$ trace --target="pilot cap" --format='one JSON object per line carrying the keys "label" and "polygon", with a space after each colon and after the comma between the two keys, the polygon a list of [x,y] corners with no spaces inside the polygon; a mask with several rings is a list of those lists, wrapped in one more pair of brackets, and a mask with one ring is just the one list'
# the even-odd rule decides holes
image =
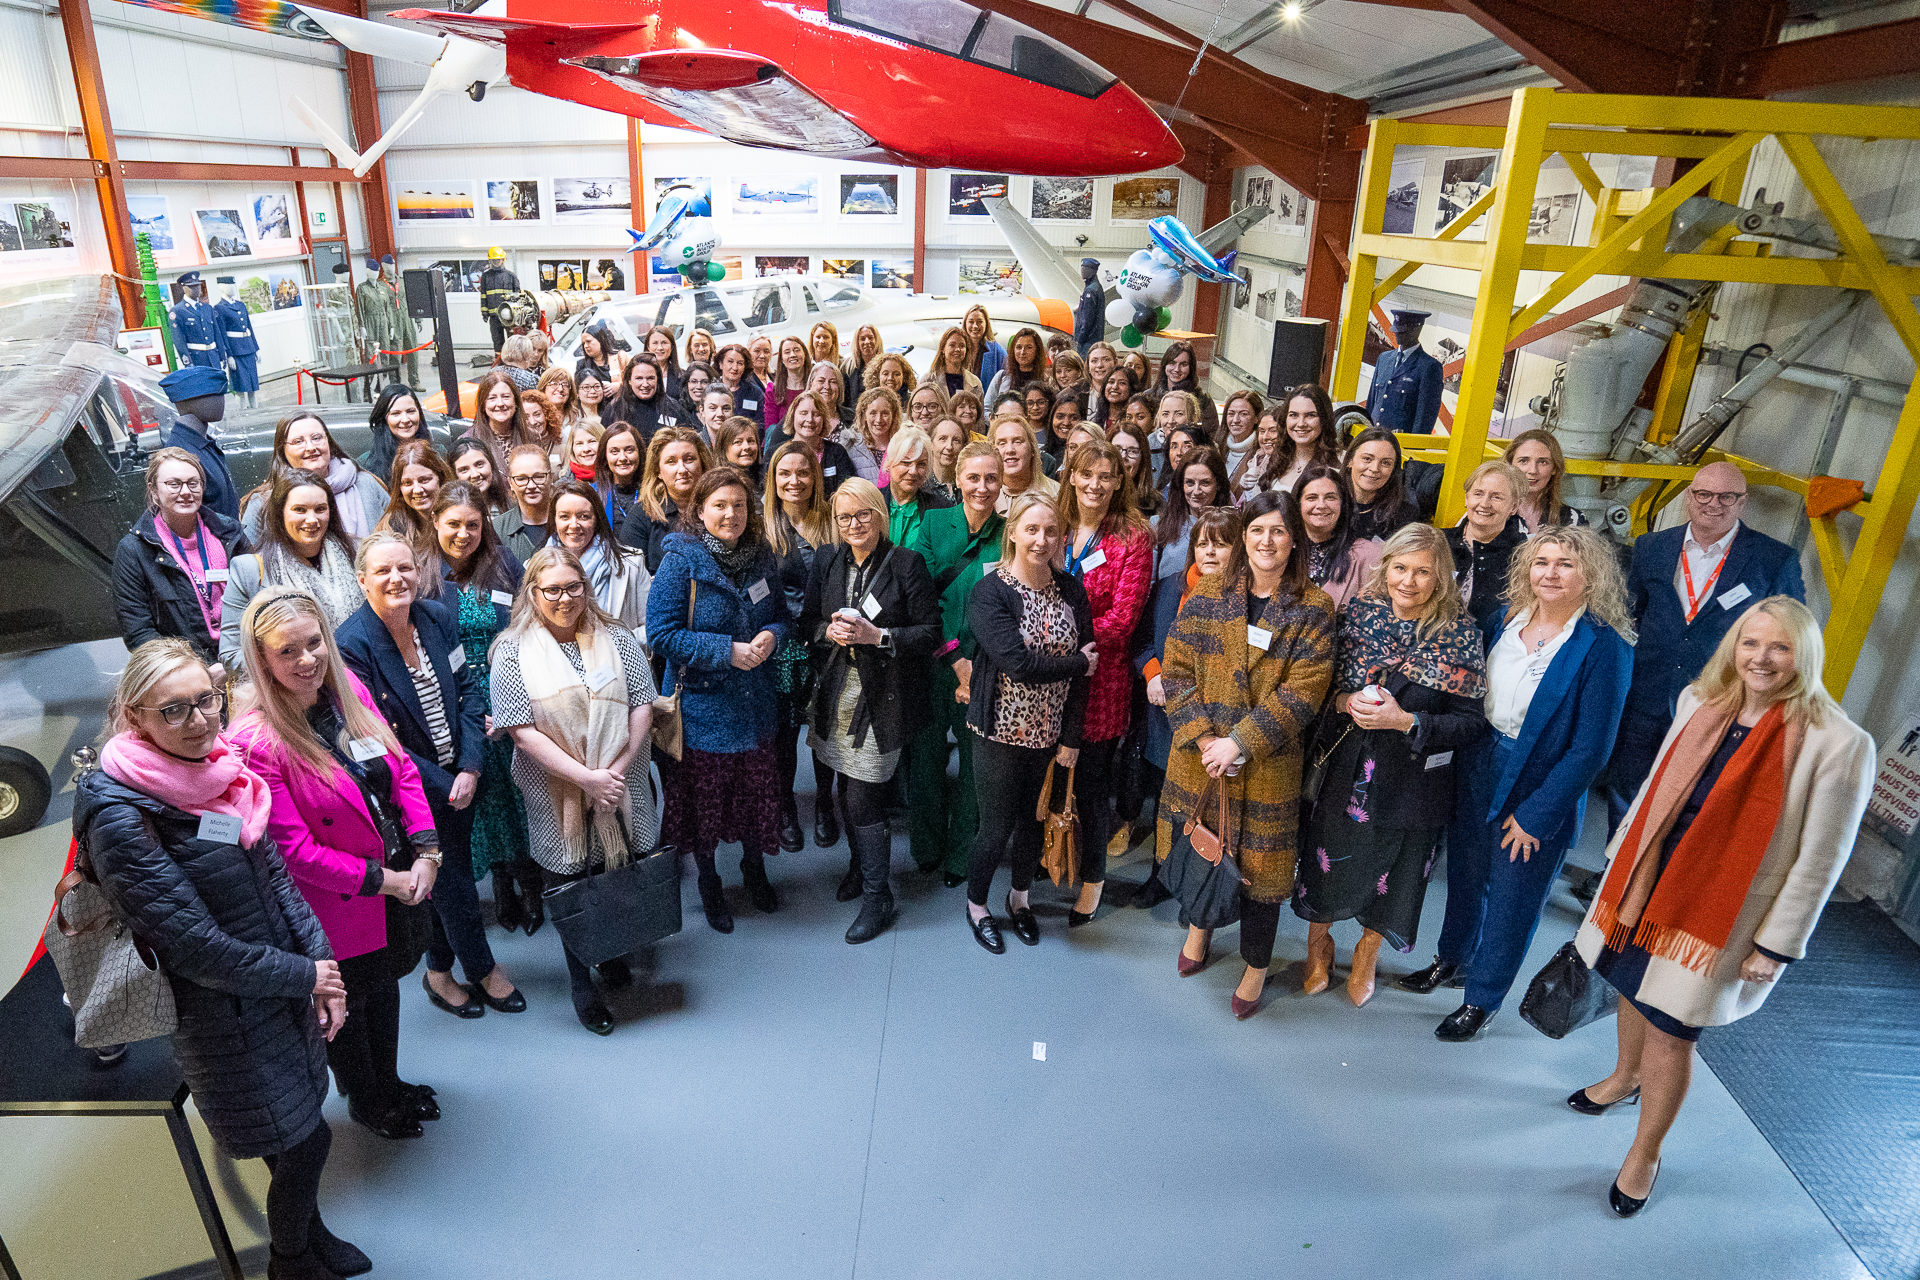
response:
{"label": "pilot cap", "polygon": [[201,284],[203,280],[199,271],[189,271],[178,277],[177,283],[184,287]]}
{"label": "pilot cap", "polygon": [[1080,261],[1080,265],[1085,266],[1092,266],[1096,267],[1100,266],[1100,262],[1097,258],[1091,257],[1083,257]]}
{"label": "pilot cap", "polygon": [[202,397],[226,394],[227,376],[221,369],[205,366],[183,366],[161,379],[160,386],[171,402],[178,404]]}
{"label": "pilot cap", "polygon": [[1411,323],[1423,324],[1430,318],[1431,312],[1407,309],[1393,309],[1391,313],[1395,327]]}

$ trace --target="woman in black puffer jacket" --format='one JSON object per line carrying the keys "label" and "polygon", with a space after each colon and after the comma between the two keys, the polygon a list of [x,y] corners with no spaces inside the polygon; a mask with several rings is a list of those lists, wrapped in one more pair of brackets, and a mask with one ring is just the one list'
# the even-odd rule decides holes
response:
{"label": "woman in black puffer jacket", "polygon": [[202,1118],[223,1149],[234,1158],[262,1157],[273,1173],[267,1197],[271,1280],[328,1280],[371,1270],[367,1256],[326,1230],[317,1211],[317,1191],[332,1136],[321,1114],[328,1079],[323,1040],[336,1034],[345,1015],[345,988],[325,935],[266,834],[268,787],[220,732],[221,701],[200,658],[185,639],[154,639],[136,650],[120,680],[109,715],[115,733],[102,751],[102,767],[79,781],[73,828],[116,915],[153,948],[171,981],[179,1018],[171,1045]]}

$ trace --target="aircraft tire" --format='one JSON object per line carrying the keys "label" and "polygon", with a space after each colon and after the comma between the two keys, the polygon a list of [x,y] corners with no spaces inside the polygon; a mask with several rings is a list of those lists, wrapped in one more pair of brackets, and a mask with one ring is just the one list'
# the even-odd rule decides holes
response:
{"label": "aircraft tire", "polygon": [[51,799],[51,781],[47,770],[32,756],[15,748],[0,746],[0,839],[37,828]]}

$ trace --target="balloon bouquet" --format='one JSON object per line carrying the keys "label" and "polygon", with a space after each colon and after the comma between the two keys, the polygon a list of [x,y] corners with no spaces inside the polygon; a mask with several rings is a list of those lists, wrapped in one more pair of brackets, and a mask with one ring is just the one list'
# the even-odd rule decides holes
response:
{"label": "balloon bouquet", "polygon": [[713,222],[710,198],[706,191],[690,182],[672,184],[658,198],[653,219],[644,233],[628,230],[633,242],[629,252],[640,253],[658,252],[658,256],[671,263],[690,285],[719,281],[725,277],[726,269],[721,263],[712,261],[712,255],[719,246],[719,238]]}
{"label": "balloon bouquet", "polygon": [[1236,253],[1231,250],[1218,259],[1201,246],[1185,225],[1172,216],[1164,216],[1148,222],[1151,245],[1132,254],[1120,272],[1115,288],[1120,296],[1107,305],[1106,318],[1109,324],[1121,326],[1121,338],[1127,348],[1139,347],[1146,336],[1162,330],[1171,320],[1171,305],[1182,296],[1184,277],[1189,274],[1212,283],[1243,283],[1245,279],[1231,270]]}

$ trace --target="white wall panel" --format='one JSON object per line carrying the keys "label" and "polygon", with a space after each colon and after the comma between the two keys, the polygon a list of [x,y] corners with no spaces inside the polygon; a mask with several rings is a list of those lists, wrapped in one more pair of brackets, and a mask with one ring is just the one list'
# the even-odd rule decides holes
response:
{"label": "white wall panel", "polygon": [[57,21],[43,14],[37,7],[30,9],[8,5],[0,8],[0,123],[57,128],[77,122],[77,111],[73,108],[72,86]]}

